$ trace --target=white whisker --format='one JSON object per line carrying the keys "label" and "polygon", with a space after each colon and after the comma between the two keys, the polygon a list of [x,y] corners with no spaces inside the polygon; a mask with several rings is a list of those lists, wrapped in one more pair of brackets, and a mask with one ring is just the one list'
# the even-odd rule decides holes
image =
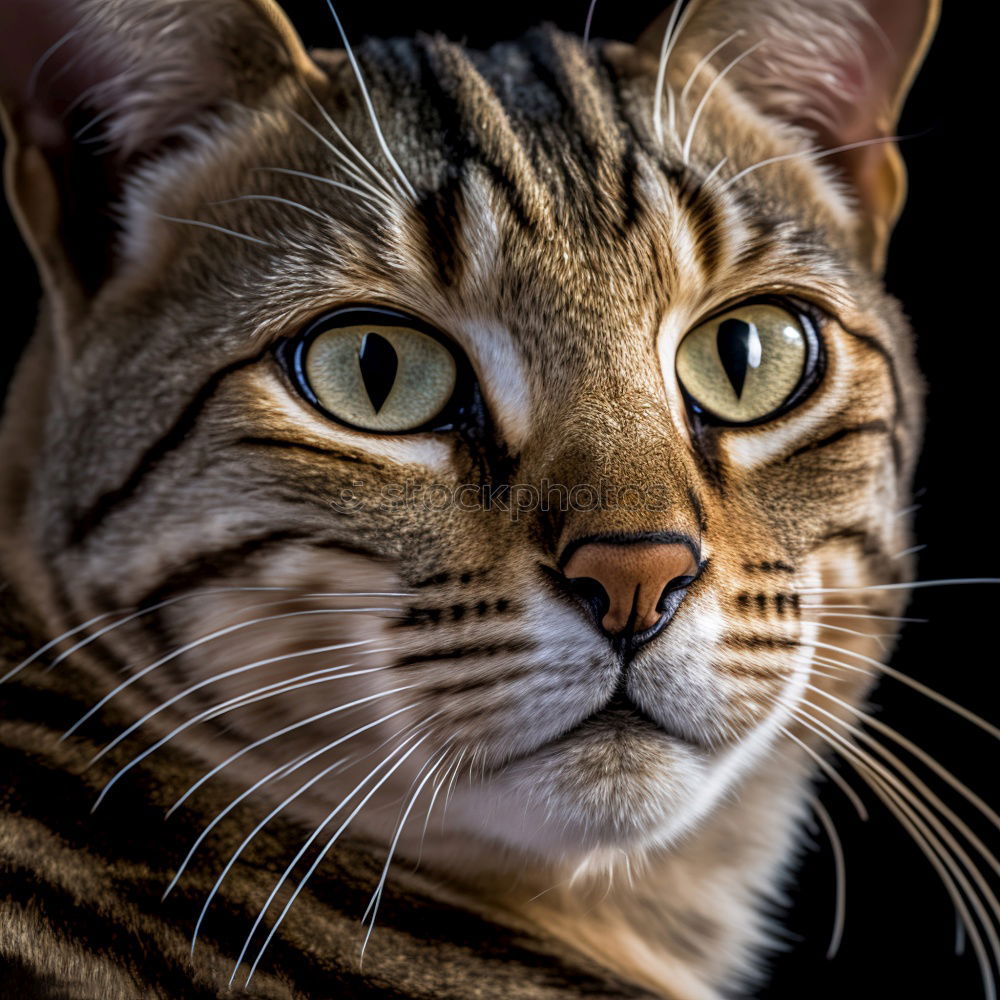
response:
{"label": "white whisker", "polygon": [[[251,966],[243,988],[248,988],[258,965],[275,934],[300,893],[320,864],[349,825],[380,788],[431,735],[428,731],[393,765],[365,795],[351,813],[324,845],[301,880],[292,892],[283,909],[270,929]],[[255,930],[292,868],[304,851],[305,846],[284,873],[263,907],[258,921],[251,930],[244,947],[237,961],[234,978]],[[355,788],[316,830],[306,845],[314,840],[347,801],[363,788],[372,775],[369,775]]]}
{"label": "white whisker", "polygon": [[877,585],[859,585],[851,587],[802,589],[798,593],[807,594],[844,593],[852,593],[864,591],[901,590],[924,589],[939,586],[966,585],[979,585],[1000,584],[1000,578],[956,578],[936,580],[918,581]]}
{"label": "white whisker", "polygon": [[[658,142],[662,145],[664,138],[662,119],[662,99],[666,75],[670,58],[677,40],[681,34],[695,4],[682,11],[684,5],[680,0],[676,0],[665,29],[662,41],[654,94],[654,106],[653,119],[654,133]],[[670,127],[673,133],[675,126],[673,108],[671,108]]]}
{"label": "white whisker", "polygon": [[367,194],[360,189],[336,180],[308,172],[289,168],[271,167],[260,167],[254,168],[255,172],[279,174],[298,177],[350,192],[364,198],[375,207],[382,209],[386,207],[383,201],[377,201],[375,196]]}
{"label": "white whisker", "polygon": [[[716,88],[737,65],[756,51],[764,43],[760,40],[730,61],[725,67],[710,83],[702,96],[690,121],[682,149],[682,157],[685,164],[689,164],[692,145],[701,116]],[[731,181],[726,184],[727,188]]]}
{"label": "white whisker", "polygon": [[370,94],[342,24],[332,1],[327,0],[327,5],[333,17],[342,40],[353,72],[357,82],[377,140],[393,171],[414,203],[419,200],[416,192],[397,161],[388,145],[377,117]]}
{"label": "white whisker", "polygon": [[856,792],[837,770],[819,754],[783,726],[779,726],[779,731],[785,736],[797,744],[817,765],[843,793],[851,803],[861,821],[867,821],[869,817],[868,812],[863,802]]}
{"label": "white whisker", "polygon": [[[208,203],[213,206],[247,201],[279,204],[298,209],[313,217],[330,224],[334,223],[333,217],[326,213],[291,199],[278,196],[263,194],[246,194]],[[363,193],[343,185],[362,197],[366,197]]]}
{"label": "white whisker", "polygon": [[319,720],[354,708],[372,701],[415,688],[417,684],[409,684],[364,697],[343,705],[328,709],[292,724],[253,742],[240,750],[235,752],[196,781],[180,796],[167,812],[169,818],[186,800],[208,781],[227,767],[250,752],[271,741]]}
{"label": "white whisker", "polygon": [[392,612],[399,609],[385,607],[366,607],[348,609],[336,608],[310,609],[260,617],[216,630],[206,636],[190,641],[129,677],[101,699],[82,716],[60,737],[60,741],[65,740],[121,692],[140,680],[154,670],[204,644],[246,628],[268,622],[312,615],[325,614]]}
{"label": "white whisker", "polygon": [[[6,681],[38,659],[61,642],[114,615],[126,615],[118,621],[107,626],[76,644],[61,654],[47,668],[52,669],[75,652],[116,628],[148,614],[191,598],[218,593],[247,592],[295,592],[298,588],[278,587],[222,587],[191,591],[140,609],[126,608],[105,612],[92,618],[83,624],[70,629],[48,642],[27,658],[22,661],[0,679],[0,684]],[[360,594],[336,596],[412,596],[409,594]],[[304,597],[318,596],[305,593]]]}
{"label": "white whisker", "polygon": [[896,623],[920,623],[924,624],[928,623],[929,619],[910,617],[898,617],[875,614],[856,614],[837,612],[823,613],[813,616],[818,619],[845,619],[869,621]]}
{"label": "white whisker", "polygon": [[[409,798],[408,803],[398,823],[393,837],[390,843],[379,881],[362,918],[362,923],[370,917],[369,926],[361,948],[359,961],[363,962],[364,954],[374,927],[379,905],[393,857],[407,819],[427,782],[433,778],[446,755],[451,742],[449,739],[440,754]],[[420,770],[427,767],[426,762]]]}
{"label": "white whisker", "polygon": [[[962,717],[990,735],[995,739],[1000,740],[1000,730],[976,714],[924,684],[881,662],[846,648],[816,641],[812,643],[814,647],[850,656],[916,690]],[[871,672],[837,661],[829,661],[836,666],[865,673]],[[816,657],[817,661],[824,662],[830,658]]]}
{"label": "white whisker", "polygon": [[744,29],[738,29],[720,42],[707,53],[695,66],[680,93],[680,103],[683,107],[686,103],[692,87],[703,70],[721,50],[738,37],[745,34]]}
{"label": "white whisker", "polygon": [[170,216],[159,213],[152,213],[162,220],[170,222],[203,228],[230,235],[247,242],[271,248],[276,248],[275,244],[263,239],[243,233],[218,225],[198,220]]}
{"label": "white whisker", "polygon": [[[115,784],[130,771],[183,732],[205,721],[212,720],[230,712],[306,687],[384,671],[389,668],[383,666],[345,672],[355,664],[345,664],[340,666],[312,672],[295,678],[277,682],[233,698],[204,710],[175,728],[123,766],[103,787],[91,810],[95,812]],[[91,764],[98,759],[99,755],[91,759]]]}
{"label": "white whisker", "polygon": [[[255,783],[223,809],[202,832],[190,849],[164,894],[164,899],[175,886],[198,848],[211,831],[230,811],[264,785],[273,780],[283,779],[296,770],[354,737],[402,713],[413,709],[416,704],[411,704],[388,715],[310,753],[290,766],[276,769]],[[247,847],[273,818],[280,814],[284,809],[330,773],[343,766],[351,758],[344,758],[325,768],[301,785],[277,805],[257,824],[232,853],[208,894],[197,919],[192,936],[191,951],[193,956],[202,924],[215,897],[232,868]]]}
{"label": "white whisker", "polygon": [[[374,643],[375,639],[367,639],[316,647],[296,652],[278,655],[257,661],[216,674],[184,689],[145,714],[110,742],[92,758],[91,764],[100,759],[121,742],[157,715],[191,694],[208,686],[260,667],[289,660]],[[370,655],[380,650],[360,651],[358,655]]]}
{"label": "white whisker", "polygon": [[306,87],[306,92],[335,137],[354,155],[354,163],[344,154],[334,148],[335,153],[345,166],[358,181],[367,184],[358,174],[354,173],[356,168],[367,171],[379,187],[370,189],[377,194],[385,193],[389,199],[390,206],[396,205],[398,195],[403,192],[394,176],[392,185],[365,155],[358,148],[337,124],[329,113],[310,88]]}
{"label": "white whisker", "polygon": [[[884,790],[925,837],[959,886],[980,921],[992,948],[995,961],[1000,960],[1000,945],[994,925],[966,876],[966,871],[988,900],[995,919],[1000,909],[981,873],[955,839],[923,801],[890,770],[857,745],[851,743],[819,720],[799,707],[796,711],[796,716],[802,724],[808,726],[806,718],[825,731],[846,750],[845,757],[858,770],[858,761],[864,769],[876,775]],[[980,938],[979,956],[988,996],[995,998],[992,973],[983,943]],[[970,919],[967,925],[971,931],[976,930]],[[837,718],[833,716],[840,725],[850,725]]]}
{"label": "white whisker", "polygon": [[[811,685],[805,685],[810,689],[828,699],[848,709],[861,721],[887,736],[914,756],[927,766],[983,815],[996,829],[1000,831],[1000,816],[981,798],[924,750],[894,729],[872,715],[852,706],[833,694]],[[949,814],[952,821],[970,841],[976,845],[995,872],[1000,876],[1000,864],[963,822],[927,789],[924,793],[945,815]],[[882,754],[917,786],[927,787],[914,774],[885,747],[876,742],[872,741]],[[854,734],[865,740],[873,739],[861,729],[842,723]],[[837,717],[811,702],[813,708],[836,719]]]}
{"label": "white whisker", "polygon": [[836,889],[835,902],[835,915],[831,938],[826,955],[826,959],[832,959],[837,955],[842,941],[846,918],[846,867],[843,847],[832,818],[817,796],[813,796],[810,805],[826,832],[834,856]]}
{"label": "white whisker", "polygon": [[398,192],[388,188],[388,194],[384,193],[382,189],[373,186],[363,177],[355,171],[351,162],[333,142],[306,119],[292,111],[287,111],[289,115],[297,120],[309,131],[331,152],[341,160],[344,164],[341,168],[355,183],[367,188],[370,193],[369,200],[389,211],[395,211],[398,207],[397,200]]}
{"label": "white whisker", "polygon": [[583,33],[582,39],[584,47],[589,44],[592,22],[597,0],[590,0]]}
{"label": "white whisker", "polygon": [[[773,156],[752,165],[740,171],[727,180],[722,190],[727,190],[733,185],[748,175],[764,167],[774,164],[801,158],[813,161],[825,158],[834,155],[873,145],[895,142],[899,140],[900,136],[887,136],[854,142],[823,150],[807,150]],[[910,513],[917,508],[913,508],[900,512],[899,516]]]}

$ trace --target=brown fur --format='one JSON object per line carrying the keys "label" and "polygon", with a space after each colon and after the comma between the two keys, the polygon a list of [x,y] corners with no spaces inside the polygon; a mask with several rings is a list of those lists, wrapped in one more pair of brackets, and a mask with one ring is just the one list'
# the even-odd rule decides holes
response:
{"label": "brown fur", "polygon": [[[908,579],[908,495],[920,430],[921,391],[906,324],[877,273],[903,185],[891,143],[827,160],[808,157],[810,146],[888,135],[933,20],[933,5],[897,19],[901,54],[847,105],[802,69],[794,41],[802,23],[829,28],[829,60],[849,74],[871,51],[860,4],[772,0],[750,19],[748,3],[703,0],[685,22],[666,77],[676,102],[660,139],[653,121],[658,52],[611,42],[589,47],[549,28],[479,54],[438,38],[368,43],[358,54],[386,143],[382,146],[344,53],[304,53],[269,1],[64,0],[51,37],[32,37],[2,83],[11,142],[8,187],[46,285],[45,315],[10,394],[1,437],[0,552],[24,637],[7,659],[103,613],[182,599],[106,633],[47,675],[35,664],[11,682],[17,723],[4,730],[18,773],[1,851],[40,890],[16,892],[4,921],[23,983],[77,983],[78,996],[177,995],[180,969],[205,995],[224,984],[258,907],[306,834],[399,738],[425,736],[291,910],[252,984],[262,997],[336,996],[654,996],[708,1000],[752,977],[766,936],[758,908],[777,887],[802,821],[812,762],[777,726],[817,743],[780,701],[851,714],[801,687],[820,643],[880,660],[876,640],[831,629],[807,605],[818,587],[847,587],[831,601],[898,615],[903,592],[851,589]],[[444,433],[380,438],[332,424],[291,391],[270,347],[331,307],[358,302],[396,306],[446,332],[470,358],[490,415],[484,440]],[[826,349],[823,380],[800,406],[767,425],[693,432],[672,368],[679,337],[725,305],[765,293],[810,303]],[[606,640],[549,581],[567,544],[586,536],[669,531],[698,539],[706,565],[668,629],[632,660],[629,694],[664,726],[586,722],[614,691],[621,665]],[[656,508],[467,512],[413,502],[339,512],[330,502],[348,488],[367,501],[406,479],[414,484],[657,485]],[[274,803],[329,762],[324,755],[250,799],[213,832],[200,861],[163,908],[154,901],[195,835],[232,797],[274,768],[370,722],[345,764],[292,803],[231,872],[193,965],[183,957],[194,914],[232,850]],[[360,675],[249,706],[193,728],[141,763],[85,824],[81,801],[153,741],[208,707],[337,663],[309,648],[367,640]],[[357,899],[373,889],[404,798],[430,765],[462,775],[422,837],[422,819],[405,827],[397,855],[423,861],[419,874],[394,865],[362,974],[357,971]],[[61,940],[45,899],[83,900],[126,937],[95,946]],[[239,761],[187,802],[176,832],[150,813],[232,753]],[[811,680],[852,707],[862,703],[875,673],[866,667]],[[38,769],[54,775],[67,803],[59,819],[33,816]],[[367,702],[244,753],[259,737],[355,698]],[[65,743],[54,736],[121,682],[126,664],[136,678]],[[156,715],[91,771],[86,759],[151,709]],[[75,25],[78,32],[44,64],[36,94],[24,85],[41,52]],[[747,35],[694,77],[700,59],[737,26]],[[755,32],[772,43],[719,77]],[[68,133],[89,124],[97,145],[87,150]],[[208,682],[239,665],[270,659],[261,669]],[[817,111],[788,109],[778,83]],[[333,130],[334,121],[374,169],[370,172]],[[281,592],[220,592],[223,587],[290,588]],[[198,693],[156,711],[190,684]]]}

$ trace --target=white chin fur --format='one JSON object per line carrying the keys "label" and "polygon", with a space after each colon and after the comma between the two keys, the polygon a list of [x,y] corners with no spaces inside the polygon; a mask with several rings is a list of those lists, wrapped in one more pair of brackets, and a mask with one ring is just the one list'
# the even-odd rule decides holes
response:
{"label": "white chin fur", "polygon": [[684,816],[695,813],[690,806],[710,764],[707,754],[651,725],[631,720],[620,725],[608,720],[591,720],[564,738],[504,767],[485,783],[470,788],[459,785],[449,813],[449,826],[461,825],[463,832],[530,854],[562,860],[605,847],[640,848],[669,843],[691,824]]}

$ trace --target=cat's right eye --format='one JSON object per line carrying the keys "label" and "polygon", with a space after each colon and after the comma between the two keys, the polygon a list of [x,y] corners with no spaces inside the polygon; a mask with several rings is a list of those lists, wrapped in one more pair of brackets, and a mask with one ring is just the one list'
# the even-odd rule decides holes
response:
{"label": "cat's right eye", "polygon": [[453,420],[467,364],[438,333],[419,320],[394,310],[366,307],[350,307],[326,315],[292,341],[286,365],[300,393],[327,416],[350,427],[368,432],[397,434],[448,428]]}

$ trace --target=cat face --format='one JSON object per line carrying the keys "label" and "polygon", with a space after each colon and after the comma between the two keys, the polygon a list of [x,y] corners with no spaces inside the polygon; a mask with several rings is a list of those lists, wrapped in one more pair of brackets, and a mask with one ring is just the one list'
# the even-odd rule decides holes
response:
{"label": "cat face", "polygon": [[[368,43],[356,54],[302,53],[286,29],[269,27],[262,4],[224,3],[195,31],[181,5],[159,4],[198,44],[182,71],[142,2],[56,4],[98,54],[83,80],[57,52],[38,76],[43,107],[11,113],[22,140],[20,204],[48,280],[51,316],[24,366],[4,444],[13,476],[6,500],[10,565],[56,632],[116,608],[156,608],[102,635],[91,668],[139,666],[114,701],[218,763],[258,775],[306,758],[290,787],[317,777],[293,806],[320,815],[382,760],[386,794],[449,788],[448,835],[545,857],[673,843],[766,761],[812,699],[829,712],[862,698],[872,674],[855,659],[824,665],[839,649],[878,659],[876,640],[823,615],[823,589],[846,588],[834,601],[894,615],[896,599],[863,587],[907,578],[908,487],[919,430],[919,387],[905,322],[877,279],[885,237],[899,203],[898,162],[890,144],[812,155],[887,134],[926,22],[924,10],[895,26],[904,60],[866,75],[855,64],[872,43],[870,25],[849,5],[773,3],[752,18],[744,3],[704,2],[669,27],[665,81],[657,91],[661,52],[615,44],[589,46],[551,29],[475,54],[440,38]],[[114,66],[115,12],[152,42],[143,63]],[[70,204],[64,187],[86,182],[115,209],[111,237],[91,227],[93,206]],[[834,79],[802,69],[801,26],[830,27],[824,52]],[[97,152],[53,132],[54,108],[77,130],[91,121]],[[38,208],[37,190],[64,198],[59,220]]]}

